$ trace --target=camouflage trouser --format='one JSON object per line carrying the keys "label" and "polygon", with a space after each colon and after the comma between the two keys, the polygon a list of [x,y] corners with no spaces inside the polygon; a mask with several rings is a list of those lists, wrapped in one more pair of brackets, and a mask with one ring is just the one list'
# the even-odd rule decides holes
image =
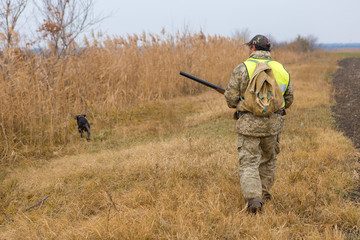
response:
{"label": "camouflage trouser", "polygon": [[241,187],[243,195],[246,200],[253,199],[262,199],[262,196],[269,194],[270,189],[273,185],[274,181],[274,176],[276,168],[276,154],[280,152],[279,143],[280,133],[279,135],[264,137],[257,137],[247,136],[239,134],[238,140],[238,149],[240,180]]}

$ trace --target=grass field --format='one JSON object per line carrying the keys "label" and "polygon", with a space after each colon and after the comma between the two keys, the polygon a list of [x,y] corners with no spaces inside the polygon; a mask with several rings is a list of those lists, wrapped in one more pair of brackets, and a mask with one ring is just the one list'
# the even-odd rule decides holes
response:
{"label": "grass field", "polygon": [[[89,90],[99,103],[88,103],[89,118],[93,131],[93,139],[89,142],[79,137],[75,130],[75,120],[60,121],[64,117],[60,115],[45,114],[37,117],[59,116],[56,120],[61,122],[63,129],[58,130],[53,122],[45,121],[49,126],[44,132],[63,139],[46,144],[32,132],[34,147],[47,147],[46,151],[32,152],[25,158],[24,147],[14,146],[22,155],[17,158],[11,155],[9,142],[9,154],[5,157],[0,178],[0,239],[359,239],[360,209],[358,204],[350,201],[348,196],[358,177],[354,171],[358,157],[351,142],[335,129],[330,110],[333,90],[330,85],[330,76],[336,69],[336,62],[341,56],[332,53],[300,54],[274,51],[274,58],[284,62],[291,75],[296,100],[288,113],[281,141],[281,152],[278,158],[278,167],[275,184],[272,190],[274,199],[264,205],[264,213],[254,216],[245,213],[246,204],[241,195],[238,172],[235,125],[232,115],[232,110],[228,109],[223,96],[214,91],[203,91],[200,86],[192,85],[179,77],[168,81],[182,81],[179,93],[169,91],[172,95],[159,97],[156,93],[141,96],[134,103],[129,100],[115,104],[121,95],[109,90],[120,78],[113,82],[109,81],[119,74],[110,70],[114,59],[104,57],[102,68],[108,67],[107,75],[93,79],[104,81],[102,86],[114,94],[95,94],[106,90],[94,87]],[[227,62],[212,69],[216,62],[232,52],[230,47],[222,56],[216,51],[203,56],[217,56],[200,59],[200,53],[192,53],[190,60],[198,59],[198,66],[182,64],[173,66],[167,62],[171,72],[151,72],[142,80],[149,79],[157,73],[164,74],[156,78],[161,86],[167,87],[166,76],[178,74],[176,70],[183,70],[225,87],[233,68],[247,56],[245,51],[235,53]],[[69,83],[69,95],[50,95],[66,101],[62,106],[58,101],[44,107],[51,106],[65,114],[87,109],[77,101],[73,109],[65,99],[77,88]],[[147,65],[144,59],[130,63],[150,69],[160,62],[147,57]],[[223,39],[215,39],[212,46],[202,43],[202,51],[214,51],[216,44],[230,44]],[[137,83],[146,87],[146,91],[151,92],[151,84]],[[158,54],[158,58],[169,59],[170,55]],[[201,71],[202,66],[210,71]],[[68,110],[60,111],[66,105]]]}

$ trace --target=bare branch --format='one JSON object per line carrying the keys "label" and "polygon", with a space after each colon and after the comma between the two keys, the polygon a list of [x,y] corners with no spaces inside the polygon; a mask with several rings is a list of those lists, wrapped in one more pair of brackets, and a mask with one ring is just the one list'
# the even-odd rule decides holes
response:
{"label": "bare branch", "polygon": [[15,30],[16,26],[21,15],[27,6],[28,0],[0,0],[0,30],[1,40],[5,42],[5,48],[8,48],[7,49],[11,47],[15,44],[14,39],[16,35]]}
{"label": "bare branch", "polygon": [[43,15],[43,24],[39,27],[38,31],[42,33],[42,37],[47,40],[50,40],[54,48],[54,52],[60,55],[65,54],[68,49],[74,42],[77,37],[91,26],[101,21],[102,19],[92,17],[94,0],[42,0],[42,6],[41,10]]}
{"label": "bare branch", "polygon": [[39,209],[40,208],[41,208],[46,199],[50,197],[51,196],[46,196],[41,199],[41,200],[34,204],[30,206],[23,210],[23,212],[25,212],[35,207],[40,205]]}

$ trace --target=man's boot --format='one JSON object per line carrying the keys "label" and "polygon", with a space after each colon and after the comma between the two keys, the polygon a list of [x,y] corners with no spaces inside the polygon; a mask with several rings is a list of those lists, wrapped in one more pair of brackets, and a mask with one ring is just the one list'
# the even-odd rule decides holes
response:
{"label": "man's boot", "polygon": [[248,202],[247,213],[256,214],[256,213],[261,212],[262,208],[262,200],[259,198],[252,198],[254,199],[249,199]]}

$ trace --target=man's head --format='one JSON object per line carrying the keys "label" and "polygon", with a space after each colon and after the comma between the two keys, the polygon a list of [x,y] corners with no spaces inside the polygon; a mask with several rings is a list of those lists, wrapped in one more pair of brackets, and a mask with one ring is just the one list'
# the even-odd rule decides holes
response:
{"label": "man's head", "polygon": [[270,41],[268,38],[262,35],[257,35],[248,42],[243,45],[248,45],[250,48],[251,49],[259,50],[270,51],[271,46]]}

